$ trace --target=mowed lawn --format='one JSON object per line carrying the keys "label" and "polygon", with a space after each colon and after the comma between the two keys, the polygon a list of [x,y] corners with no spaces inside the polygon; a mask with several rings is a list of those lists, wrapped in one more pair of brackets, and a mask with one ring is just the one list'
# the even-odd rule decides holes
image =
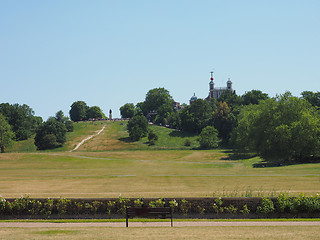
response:
{"label": "mowed lawn", "polygon": [[71,239],[140,239],[269,239],[279,239],[284,240],[288,239],[292,240],[299,239],[319,239],[319,226],[267,226],[256,226],[254,227],[176,227],[172,228],[168,227],[126,228],[111,228],[101,227],[79,228],[75,227],[71,228],[4,228],[0,229],[1,239]]}
{"label": "mowed lawn", "polygon": [[4,197],[20,197],[21,195],[35,197],[118,197],[120,193],[125,197],[207,197],[219,195],[228,196],[242,196],[246,194],[272,194],[277,191],[298,192],[304,192],[308,194],[318,193],[320,189],[320,164],[306,164],[268,168],[253,168],[252,163],[260,160],[256,158],[244,160],[229,160],[228,154],[223,151],[214,150],[210,151],[188,150],[159,150],[155,151],[125,151],[91,152],[27,153],[12,153],[0,155],[0,194]]}
{"label": "mowed lawn", "polygon": [[[320,164],[303,164],[279,167],[253,168],[253,164],[262,160],[258,157],[233,160],[228,150],[194,150],[197,146],[196,136],[183,133],[175,130],[153,126],[149,126],[159,135],[159,141],[153,146],[149,146],[146,137],[138,142],[129,142],[126,130],[126,122],[87,122],[75,124],[75,132],[67,134],[67,141],[64,147],[56,150],[41,151],[30,150],[30,140],[24,146],[21,142],[10,153],[0,154],[0,195],[7,198],[24,196],[37,197],[84,197],[88,198],[109,197],[118,197],[120,194],[125,197],[201,197],[224,196],[269,196],[280,192],[315,194],[320,192]],[[106,124],[105,130],[99,135],[86,142],[76,151],[70,152],[81,140],[99,131]],[[191,140],[191,146],[183,146],[186,139]],[[18,149],[24,149],[25,152],[19,152]]]}

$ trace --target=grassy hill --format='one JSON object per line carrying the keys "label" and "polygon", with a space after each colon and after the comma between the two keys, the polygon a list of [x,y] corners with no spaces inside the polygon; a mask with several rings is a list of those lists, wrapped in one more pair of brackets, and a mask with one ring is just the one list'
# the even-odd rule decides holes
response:
{"label": "grassy hill", "polygon": [[[33,197],[117,197],[121,194],[126,197],[190,197],[235,196],[249,196],[274,195],[281,191],[292,193],[304,192],[309,195],[319,193],[320,189],[320,163],[262,168],[254,168],[253,164],[261,162],[259,157],[233,159],[228,150],[196,150],[197,145],[196,136],[157,126],[150,125],[150,127],[159,137],[158,143],[150,147],[146,138],[136,142],[130,142],[126,130],[126,122],[91,122],[75,124],[75,132],[67,134],[67,141],[62,148],[48,151],[37,151],[30,140],[19,142],[11,149],[11,153],[0,154],[0,195],[7,197],[19,197],[24,194]],[[105,125],[106,127],[102,133],[86,142],[74,152],[70,152],[81,140],[99,131]],[[190,147],[183,146],[187,138],[192,143]]]}
{"label": "grassy hill", "polygon": [[[126,126],[128,121],[115,122],[101,121],[99,122],[80,122],[74,124],[74,131],[70,133],[67,133],[67,140],[63,147],[45,151],[46,152],[53,152],[70,151],[81,141],[88,136],[93,135],[105,125],[106,127],[104,131],[99,135],[84,143],[77,151],[102,151],[125,150],[148,150],[171,149],[184,149],[182,150],[197,148],[199,145],[197,141],[197,135],[186,133],[172,129],[167,128],[154,125],[150,125],[149,128],[158,135],[159,138],[155,145],[149,145],[147,137],[144,138],[137,142],[131,142],[128,135]],[[13,147],[9,148],[7,152],[36,152],[36,148],[34,144],[34,139],[32,138],[24,141],[16,142]],[[190,139],[191,145],[187,147],[185,144],[186,139]]]}

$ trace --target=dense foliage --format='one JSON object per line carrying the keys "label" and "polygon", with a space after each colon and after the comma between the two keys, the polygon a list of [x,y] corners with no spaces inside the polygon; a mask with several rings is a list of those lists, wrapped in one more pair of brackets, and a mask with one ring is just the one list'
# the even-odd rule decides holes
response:
{"label": "dense foliage", "polygon": [[0,147],[1,153],[4,153],[6,148],[11,145],[13,144],[14,133],[11,131],[11,127],[7,121],[6,120],[4,116],[0,113]]}
{"label": "dense foliage", "polygon": [[71,108],[69,112],[70,116],[70,119],[75,122],[77,121],[86,120],[87,118],[87,112],[89,108],[85,102],[83,101],[76,101],[78,102],[74,102],[71,106]]}
{"label": "dense foliage", "polygon": [[146,136],[148,132],[148,123],[147,119],[144,116],[138,115],[136,116],[135,116],[128,121],[127,127],[129,134],[130,137],[132,141],[137,141]]}
{"label": "dense foliage", "polygon": [[171,207],[175,215],[181,215],[200,218],[233,218],[236,216],[243,218],[251,217],[260,218],[270,217],[279,218],[295,218],[300,216],[305,217],[316,217],[320,212],[320,196],[306,196],[302,194],[294,197],[287,196],[286,194],[281,194],[277,197],[272,199],[263,197],[261,198],[216,198],[194,199],[166,199],[162,198],[156,199],[142,199],[144,198],[130,199],[121,197],[112,199],[90,199],[84,200],[59,198],[61,199],[32,199],[28,197],[23,197],[12,200],[3,199],[0,195],[0,217],[4,218],[52,218],[77,217],[85,215],[90,218],[96,218],[96,214],[107,215],[113,215],[112,218],[117,217],[122,218],[126,213],[126,208],[131,207]]}
{"label": "dense foliage", "polygon": [[75,122],[84,120],[93,119],[105,119],[106,117],[102,111],[100,107],[96,106],[89,107],[84,101],[77,101],[72,104],[69,112],[70,116],[70,119]]}
{"label": "dense foliage", "polygon": [[[169,127],[195,134],[199,134],[206,128],[210,126],[217,130],[212,135],[218,134],[219,141],[215,141],[214,148],[217,142],[223,147],[230,147],[238,151],[246,151],[257,153],[267,161],[288,162],[304,161],[310,159],[320,157],[320,129],[319,125],[320,117],[320,93],[316,92],[304,91],[301,98],[293,97],[289,92],[275,98],[271,98],[265,93],[259,90],[251,90],[239,97],[235,92],[226,91],[217,99],[206,100],[200,99],[193,101],[191,105],[183,105],[178,108],[173,106],[173,100],[168,91],[162,88],[151,89],[147,94],[145,101],[137,104],[134,109],[133,104],[127,104],[122,107],[130,108],[131,114],[144,116],[154,123],[160,125]],[[130,135],[131,139],[139,139],[141,135],[139,128],[135,138],[132,127]],[[209,147],[207,144],[203,143],[201,147]],[[205,136],[205,130],[202,136]]]}
{"label": "dense foliage", "polygon": [[201,132],[199,136],[198,140],[200,144],[200,148],[207,149],[217,148],[219,144],[218,131],[212,126],[206,126]]}
{"label": "dense foliage", "polygon": [[101,107],[95,106],[91,106],[93,107],[89,107],[87,111],[87,118],[90,119],[105,119],[106,117],[100,108]]}
{"label": "dense foliage", "polygon": [[168,105],[166,104],[172,105],[173,103],[173,99],[168,90],[167,90],[163,88],[156,88],[148,91],[148,92],[146,95],[143,107],[143,111],[149,113],[147,112],[157,111],[163,105]]}
{"label": "dense foliage", "polygon": [[132,118],[135,114],[136,112],[135,107],[133,103],[128,103],[124,104],[121,108],[120,106],[120,113],[123,119],[124,118]]}
{"label": "dense foliage", "polygon": [[5,117],[7,121],[10,125],[15,135],[15,140],[20,141],[18,140],[23,140],[27,139],[33,135],[38,127],[42,122],[42,118],[40,117],[34,116],[34,111],[28,105],[24,104],[23,105],[15,104],[12,105],[8,103],[1,103],[0,106],[0,113]]}
{"label": "dense foliage", "polygon": [[62,122],[58,121],[54,118],[49,118],[48,120],[41,125],[40,126],[36,132],[35,140],[35,144],[39,150],[51,149],[59,147],[63,145],[63,144],[66,140],[66,134],[67,130],[66,126]]}
{"label": "dense foliage", "polygon": [[201,99],[197,99],[190,105],[181,110],[180,116],[181,120],[181,126],[182,130],[190,132],[200,133],[204,127],[210,125],[212,118],[213,109],[212,108],[206,100]]}
{"label": "dense foliage", "polygon": [[303,161],[307,158],[314,156],[319,156],[320,142],[320,121],[319,114],[314,107],[306,101],[292,96],[289,92],[276,98],[263,101],[258,105],[250,105],[243,108],[240,112],[238,119],[238,125],[234,132],[234,142],[236,147],[241,150],[256,152],[266,159],[281,162]]}

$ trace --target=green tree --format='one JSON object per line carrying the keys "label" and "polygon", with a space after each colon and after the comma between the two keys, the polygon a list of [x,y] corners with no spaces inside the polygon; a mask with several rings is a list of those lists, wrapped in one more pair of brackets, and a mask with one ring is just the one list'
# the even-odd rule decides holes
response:
{"label": "green tree", "polygon": [[23,105],[15,104],[12,105],[8,103],[3,103],[1,104],[0,105],[0,113],[2,113],[5,117],[7,121],[11,126],[12,130],[15,134],[15,140],[20,141],[18,140],[23,140],[27,139],[32,136],[35,132],[37,128],[42,122],[42,118],[40,117],[35,117],[34,115],[34,111],[28,105],[24,104]]}
{"label": "green tree", "polygon": [[89,107],[87,105],[84,101],[76,101],[78,102],[74,102],[71,106],[71,108],[69,112],[70,116],[70,119],[75,122],[77,121],[86,120],[87,118],[87,112]]}
{"label": "green tree", "polygon": [[127,127],[129,135],[132,141],[137,141],[141,139],[143,137],[145,137],[148,132],[148,123],[147,119],[144,116],[138,115],[136,116],[135,116],[128,121],[128,123]]}
{"label": "green tree", "polygon": [[73,132],[74,128],[72,120],[71,122],[68,117],[64,116],[64,114],[62,110],[61,110],[57,112],[55,116],[55,119],[60,122],[64,124],[65,124],[66,127],[68,132]]}
{"label": "green tree", "polygon": [[61,110],[57,112],[55,116],[56,120],[60,122],[65,123],[65,121],[69,120],[68,119],[68,117],[64,116],[64,114],[62,110]]}
{"label": "green tree", "polygon": [[136,114],[134,115],[142,115],[146,116],[147,114],[147,110],[146,110],[144,102],[140,102],[136,104],[135,108],[135,112]]}
{"label": "green tree", "polygon": [[304,91],[300,94],[302,95],[302,99],[304,99],[314,106],[315,107],[320,108],[320,92]]}
{"label": "green tree", "polygon": [[158,140],[158,136],[153,131],[149,131],[148,136],[148,140],[151,145],[154,145],[157,140]]}
{"label": "green tree", "polygon": [[93,107],[89,107],[87,111],[87,119],[99,119],[106,118],[106,117],[100,108],[101,107],[95,106],[91,106]]}
{"label": "green tree", "polygon": [[168,90],[167,90],[163,88],[157,88],[149,90],[146,96],[144,103],[144,108],[145,112],[158,111],[159,107],[163,105],[164,104],[168,104],[172,106],[173,102],[173,99]]}
{"label": "green tree", "polygon": [[123,119],[124,118],[131,118],[135,115],[135,111],[136,113],[135,107],[133,103],[128,103],[124,104],[121,108],[120,106],[120,113]]}
{"label": "green tree", "polygon": [[233,138],[236,144],[239,149],[257,152],[264,158],[269,161],[288,162],[303,161],[311,156],[319,155],[320,143],[320,119],[314,107],[306,101],[293,96],[288,92],[274,99],[270,99],[262,101],[257,105],[250,105],[243,108],[239,114],[238,125],[234,132]]}
{"label": "green tree", "polygon": [[0,147],[1,153],[4,153],[6,148],[12,145],[13,143],[14,134],[11,129],[11,127],[2,114],[0,114]]}
{"label": "green tree", "polygon": [[228,105],[227,103],[223,102],[217,102],[217,107],[213,114],[213,118],[214,126],[218,131],[219,133],[219,137],[223,140],[223,144],[227,144],[234,126],[236,121],[235,117],[232,112],[232,110]]}
{"label": "green tree", "polygon": [[157,113],[156,117],[154,121],[156,124],[165,126],[168,125],[169,121],[169,119],[172,113],[173,113],[173,109],[172,105],[168,104],[164,104],[159,107]]}
{"label": "green tree", "polygon": [[38,129],[36,133],[35,140],[35,145],[37,146],[38,150],[42,150],[56,148],[62,146],[66,140],[66,134],[67,130],[65,124],[62,123],[58,121],[54,118],[49,118],[48,120],[41,125]]}
{"label": "green tree", "polygon": [[213,148],[217,148],[219,144],[218,131],[212,126],[206,126],[201,132],[198,138],[198,140],[200,144],[200,148],[209,149]]}
{"label": "green tree", "polygon": [[246,92],[246,93],[242,95],[243,104],[246,105],[253,104],[257,104],[260,102],[258,101],[269,99],[268,94],[261,92],[263,91],[257,90],[251,90],[253,91]]}
{"label": "green tree", "polygon": [[228,91],[226,91],[221,94],[217,101],[224,102],[225,102],[229,105],[228,106],[232,108],[232,109],[243,104],[243,101],[241,97],[239,96],[234,92]]}
{"label": "green tree", "polygon": [[190,132],[199,133],[201,132],[203,128],[209,125],[212,120],[212,112],[213,112],[212,108],[208,102],[202,99],[198,99],[193,102],[191,106],[188,106],[181,110],[180,116],[181,122],[181,126],[182,130]]}

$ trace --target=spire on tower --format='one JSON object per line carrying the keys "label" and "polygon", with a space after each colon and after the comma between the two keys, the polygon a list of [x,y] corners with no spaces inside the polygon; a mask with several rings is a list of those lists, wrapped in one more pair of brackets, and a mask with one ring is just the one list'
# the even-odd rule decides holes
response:
{"label": "spire on tower", "polygon": [[213,72],[210,72],[211,76],[210,80],[213,81],[214,80],[213,73],[215,72],[211,71]]}

